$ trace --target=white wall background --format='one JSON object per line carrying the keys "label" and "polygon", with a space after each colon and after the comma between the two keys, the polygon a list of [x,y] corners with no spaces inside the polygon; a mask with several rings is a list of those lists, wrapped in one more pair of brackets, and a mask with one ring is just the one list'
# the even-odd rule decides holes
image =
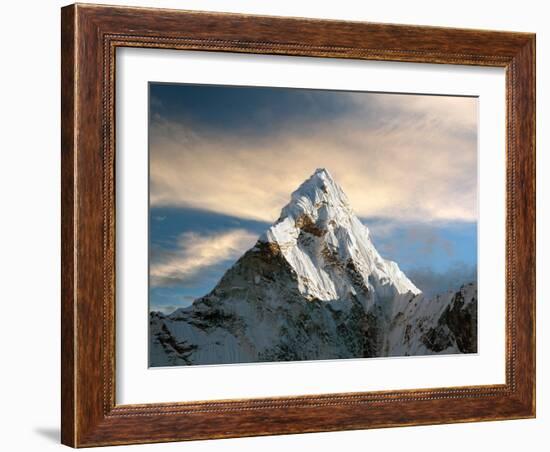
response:
{"label": "white wall background", "polygon": [[[0,92],[1,155],[0,192],[2,210],[0,216],[0,262],[2,315],[0,325],[1,344],[0,405],[0,448],[9,451],[43,451],[59,449],[59,373],[60,361],[59,318],[60,268],[59,211],[60,205],[59,108],[59,49],[60,1],[27,0],[6,2],[2,5]],[[546,10],[546,2],[533,0],[484,2],[467,0],[457,2],[389,0],[383,2],[279,0],[275,2],[224,0],[183,1],[169,0],[113,0],[120,4],[281,15],[524,31],[537,32],[538,232],[538,416],[536,420],[513,421],[270,437],[123,447],[115,450],[157,450],[218,451],[343,450],[350,451],[370,449],[420,451],[443,450],[447,452],[490,449],[502,452],[521,449],[533,451],[548,450],[542,439],[550,428],[550,402],[548,389],[549,336],[545,330],[550,319],[550,310],[544,303],[549,287],[545,254],[550,252],[550,241],[546,232],[550,229],[549,197],[550,193],[550,178],[543,178],[550,165],[547,149],[550,135],[544,124],[549,124],[550,94],[550,31],[547,25],[550,15]]]}

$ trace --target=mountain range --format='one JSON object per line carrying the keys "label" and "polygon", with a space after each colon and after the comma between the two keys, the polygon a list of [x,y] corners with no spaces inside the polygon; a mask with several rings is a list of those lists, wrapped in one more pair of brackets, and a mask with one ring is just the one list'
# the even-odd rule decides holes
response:
{"label": "mountain range", "polygon": [[383,258],[374,247],[369,230],[355,215],[345,194],[326,169],[320,168],[292,194],[290,202],[284,207],[278,220],[228,270],[210,293],[194,301],[191,306],[179,309],[168,315],[158,312],[150,312],[150,366],[194,365],[427,355],[477,352],[477,282],[466,281],[460,289],[428,298],[400,269],[397,263]]}

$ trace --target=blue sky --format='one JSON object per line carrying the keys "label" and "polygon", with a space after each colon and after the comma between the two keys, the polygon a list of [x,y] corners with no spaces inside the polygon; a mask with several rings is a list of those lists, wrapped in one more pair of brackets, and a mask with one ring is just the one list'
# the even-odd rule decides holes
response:
{"label": "blue sky", "polygon": [[475,278],[477,263],[477,100],[469,98],[266,88],[152,84],[150,93],[150,308],[167,312],[209,292],[230,265],[253,244],[261,233],[274,221],[294,190],[319,166],[327,167],[346,193],[356,213],[371,230],[374,243],[383,257],[394,260],[423,291],[433,294],[450,289]]}

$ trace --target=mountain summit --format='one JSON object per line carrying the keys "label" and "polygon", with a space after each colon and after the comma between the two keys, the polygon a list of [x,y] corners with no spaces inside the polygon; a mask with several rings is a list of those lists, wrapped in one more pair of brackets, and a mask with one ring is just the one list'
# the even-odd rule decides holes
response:
{"label": "mountain summit", "polygon": [[179,309],[167,316],[154,311],[150,315],[150,366],[208,364],[416,355],[439,353],[465,353],[477,350],[477,287],[473,284],[465,285],[458,293],[446,293],[429,301],[398,267],[397,263],[382,258],[372,243],[369,230],[355,215],[344,192],[325,168],[319,168],[292,194],[290,202],[282,209],[280,217],[259,239],[224,275],[211,293],[194,301],[190,307]]}
{"label": "mountain summit", "polygon": [[284,207],[277,222],[267,230],[259,240],[279,247],[283,256],[296,273],[300,290],[306,298],[327,301],[337,301],[361,292],[366,295],[369,291],[380,296],[388,297],[408,293],[417,294],[421,291],[408,279],[395,262],[383,259],[372,244],[368,228],[360,222],[354,213],[345,194],[326,169],[319,169],[292,194],[290,203]]}

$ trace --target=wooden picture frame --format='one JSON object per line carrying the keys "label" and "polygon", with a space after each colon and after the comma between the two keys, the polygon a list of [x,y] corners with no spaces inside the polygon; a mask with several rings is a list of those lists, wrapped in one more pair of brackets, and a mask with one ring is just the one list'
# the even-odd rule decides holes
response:
{"label": "wooden picture frame", "polygon": [[[535,417],[535,34],[240,15],[76,4],[62,8],[62,381],[62,443],[78,447],[357,429],[397,426],[527,418]],[[356,59],[503,67],[506,71],[506,384],[499,385],[232,400],[118,406],[115,402],[115,95],[115,50],[119,47],[136,47]]]}

